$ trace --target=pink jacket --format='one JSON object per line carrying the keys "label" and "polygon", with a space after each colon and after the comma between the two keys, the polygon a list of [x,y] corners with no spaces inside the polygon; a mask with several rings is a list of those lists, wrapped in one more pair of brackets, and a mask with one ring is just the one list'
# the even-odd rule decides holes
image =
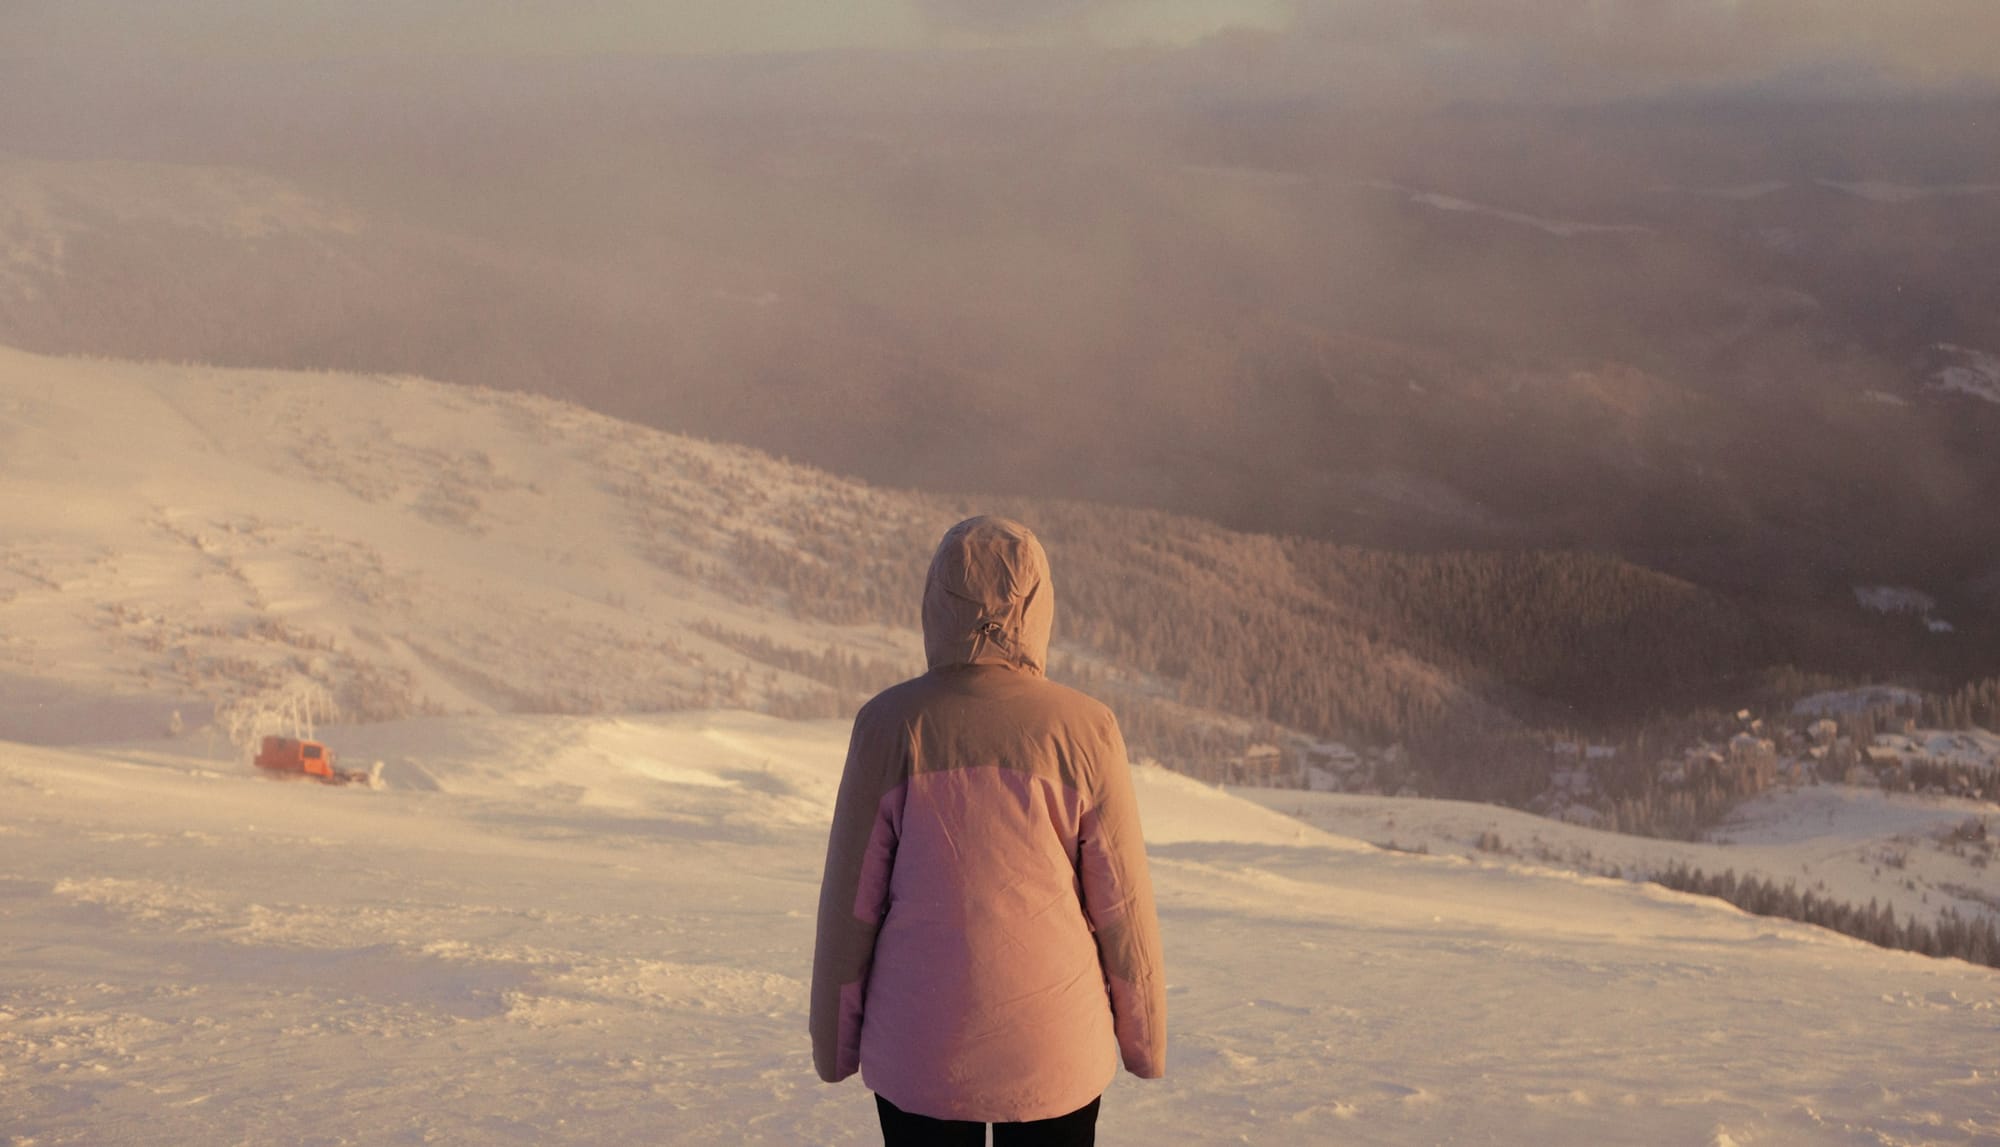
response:
{"label": "pink jacket", "polygon": [[817,1073],[831,1083],[861,1070],[866,1085],[905,1111],[949,1120],[1022,1121],[1065,1115],[1100,1095],[1115,1072],[1114,1043],[1128,1070],[1144,1078],[1164,1074],[1165,988],[1158,929],[1125,749],[1114,718],[1102,704],[1043,676],[1054,607],[1046,555],[1027,528],[999,518],[973,518],[950,529],[933,558],[922,605],[929,673],[878,694],[857,715],[834,816],[820,900],[811,1003],[811,1028]]}

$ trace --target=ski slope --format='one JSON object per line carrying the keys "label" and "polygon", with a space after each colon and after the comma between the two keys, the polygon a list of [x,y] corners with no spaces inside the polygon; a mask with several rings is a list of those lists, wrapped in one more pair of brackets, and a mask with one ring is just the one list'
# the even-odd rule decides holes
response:
{"label": "ski slope", "polygon": [[[0,746],[0,1135],[13,1147],[65,1144],[831,1144],[876,1142],[866,1092],[817,1082],[809,1063],[804,1014],[818,872],[846,726],[720,711],[649,718],[454,716],[330,730],[346,764],[384,763],[382,791],[270,780],[207,751],[201,739],[88,747]],[[1172,1016],[1169,1078],[1152,1084],[1121,1077],[1107,1096],[1101,1143],[1630,1144],[1988,1144],[2000,1137],[2000,975],[1961,963],[1902,954],[1643,885],[1579,876],[1512,859],[1423,856],[1380,850],[1172,774],[1141,768],[1138,782],[1167,945]]]}

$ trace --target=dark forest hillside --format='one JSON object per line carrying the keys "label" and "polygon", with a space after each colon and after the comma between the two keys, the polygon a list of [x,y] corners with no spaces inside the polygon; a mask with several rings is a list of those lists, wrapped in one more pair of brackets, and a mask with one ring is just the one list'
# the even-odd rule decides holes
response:
{"label": "dark forest hillside", "polygon": [[1779,671],[1818,681],[1861,678],[1860,666],[1921,672],[1953,638],[1930,634],[1908,617],[1867,614],[1848,600],[1815,612],[1765,609],[1605,555],[1560,551],[1400,553],[1230,531],[1192,518],[1081,503],[1008,500],[949,503],[888,528],[838,504],[781,540],[742,536],[733,555],[738,572],[805,618],[910,626],[937,525],[970,512],[1001,511],[1031,523],[1050,550],[1058,589],[1058,671],[1120,696],[1162,740],[1189,733],[1196,711],[1224,712],[1317,736],[1382,744],[1565,727],[1615,730],[1652,716],[1706,706],[1734,706]]}

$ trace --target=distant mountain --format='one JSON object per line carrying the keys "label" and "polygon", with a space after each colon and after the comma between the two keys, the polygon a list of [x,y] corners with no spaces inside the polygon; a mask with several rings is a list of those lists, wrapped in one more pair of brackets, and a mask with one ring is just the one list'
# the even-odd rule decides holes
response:
{"label": "distant mountain", "polygon": [[399,377],[243,371],[44,357],[0,351],[0,739],[79,741],[159,732],[177,709],[192,728],[220,705],[317,689],[357,721],[437,713],[642,711],[743,706],[784,715],[845,715],[870,691],[922,669],[916,618],[923,565],[945,525],[979,509],[1012,513],[1034,524],[1051,549],[1060,600],[1056,672],[1112,699],[1141,750],[1199,772],[1269,737],[1346,738],[1365,744],[1613,719],[1735,696],[1769,666],[1845,671],[1923,660],[1934,644],[1963,638],[1847,601],[1827,615],[1777,614],[1608,557],[1560,552],[1410,555],[1232,532],[1191,518],[1072,502],[961,500],[874,488],[754,452],[643,428],[545,398]]}

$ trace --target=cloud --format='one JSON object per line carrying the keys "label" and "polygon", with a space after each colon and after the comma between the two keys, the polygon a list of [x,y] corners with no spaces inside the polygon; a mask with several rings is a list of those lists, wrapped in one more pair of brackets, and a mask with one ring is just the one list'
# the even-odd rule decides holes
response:
{"label": "cloud", "polygon": [[24,55],[63,60],[109,55],[174,55],[246,58],[317,56],[514,56],[617,52],[648,54],[721,54],[912,46],[920,28],[909,0],[717,0],[521,0],[499,5],[481,0],[151,0],[0,0],[0,59]]}
{"label": "cloud", "polygon": [[389,55],[704,54],[1018,46],[1088,50],[1140,44],[1194,46],[1195,61],[1243,94],[1278,91],[1346,93],[1386,100],[1594,100],[1752,89],[1835,95],[2000,87],[2000,4],[1992,0],[840,0],[680,0],[526,0],[498,6],[476,0],[126,0],[0,0],[0,60],[25,56],[83,63],[103,56],[171,54],[244,58]]}
{"label": "cloud", "polygon": [[1278,29],[1286,25],[1293,11],[1293,0],[911,0],[923,26],[946,42],[957,44],[1029,44],[1047,47],[1156,45],[1184,46],[1230,28]]}
{"label": "cloud", "polygon": [[1790,86],[1809,90],[1927,88],[2000,84],[2000,56],[1990,49],[2000,37],[2000,6],[1985,0],[1525,0],[1297,0],[1291,24],[1290,48],[1332,60],[1361,58],[1359,78],[1394,77],[1411,93],[1428,86],[1457,98],[1633,97],[1686,91]]}
{"label": "cloud", "polygon": [[935,28],[986,35],[1069,29],[1081,26],[1103,10],[1121,6],[1118,0],[915,0],[917,9],[926,22]]}

